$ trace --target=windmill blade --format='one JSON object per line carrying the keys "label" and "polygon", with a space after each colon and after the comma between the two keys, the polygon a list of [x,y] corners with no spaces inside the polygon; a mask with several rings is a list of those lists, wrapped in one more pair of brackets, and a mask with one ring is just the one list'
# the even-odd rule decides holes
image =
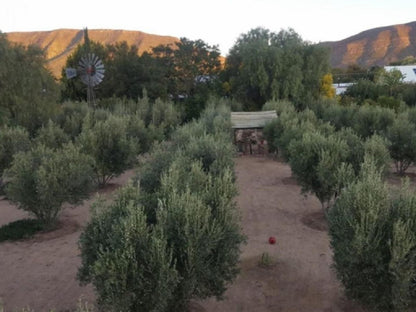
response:
{"label": "windmill blade", "polygon": [[94,87],[100,83],[101,83],[104,77],[105,70],[102,61],[93,53],[88,53],[86,56],[82,57],[78,64],[79,72],[80,77],[82,82],[90,87]]}

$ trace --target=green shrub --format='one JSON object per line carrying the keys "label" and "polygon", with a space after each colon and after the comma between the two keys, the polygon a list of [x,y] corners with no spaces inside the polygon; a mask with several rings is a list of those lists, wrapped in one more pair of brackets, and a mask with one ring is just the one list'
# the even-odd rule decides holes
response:
{"label": "green shrub", "polygon": [[224,134],[229,132],[231,136],[231,126],[230,109],[224,105],[216,105],[212,103],[208,103],[205,109],[201,114],[198,122],[202,123],[207,133],[211,134],[220,133]]}
{"label": "green shrub", "polygon": [[395,114],[393,110],[376,106],[377,107],[365,105],[360,107],[355,115],[355,122],[353,127],[357,134],[363,138],[367,138],[375,134],[381,135],[385,133],[388,127],[392,125],[395,119]]}
{"label": "green shrub", "polygon": [[388,240],[391,234],[390,215],[390,206],[387,186],[382,182],[381,173],[376,170],[375,164],[367,160],[363,165],[360,178],[345,189],[330,212],[328,217],[332,248],[334,253],[334,264],[338,277],[344,286],[348,297],[358,300],[367,305],[375,307],[381,310],[389,310],[391,298],[388,291],[391,281],[388,272],[389,249]]}
{"label": "green shrub", "polygon": [[67,202],[72,203],[79,203],[82,199],[87,197],[92,187],[92,168],[93,162],[91,158],[83,154],[74,145],[70,144],[65,146],[60,150],[54,151],[42,145],[37,146],[30,151],[25,153],[20,153],[16,155],[10,168],[4,172],[7,184],[5,190],[7,197],[13,202],[17,204],[19,208],[31,213],[46,226],[52,225],[57,219],[63,203]]}
{"label": "green shrub", "polygon": [[134,161],[136,149],[133,141],[128,137],[127,132],[128,121],[127,117],[122,117],[110,116],[105,120],[101,120],[97,121],[91,125],[89,122],[85,125],[77,141],[82,151],[92,157],[95,162],[95,173],[96,179],[99,185],[104,185],[112,178],[120,174],[130,167]]}
{"label": "green shrub", "polygon": [[403,104],[403,102],[401,100],[391,96],[381,95],[383,96],[378,97],[377,100],[377,105],[381,106],[382,107],[391,109],[397,112],[401,109],[400,108]]}
{"label": "green shrub", "polygon": [[328,122],[335,127],[337,131],[343,128],[349,128],[354,126],[355,122],[355,116],[358,109],[354,106],[343,106],[335,104],[333,105],[329,105],[323,109],[322,114],[322,120]]}
{"label": "green shrub", "polygon": [[182,311],[192,297],[203,298],[215,296],[220,299],[226,289],[226,285],[234,279],[238,271],[237,266],[240,252],[239,248],[244,239],[240,232],[239,221],[234,200],[237,191],[233,179],[233,173],[225,167],[220,175],[215,176],[205,171],[200,161],[189,163],[185,158],[179,157],[162,177],[160,193],[161,202],[157,217],[157,225],[162,227],[169,244],[172,248],[177,270],[181,278],[175,290],[172,305],[169,311]]}
{"label": "green shrub", "polygon": [[210,135],[209,134],[199,137],[191,137],[188,144],[181,152],[190,160],[194,160],[201,161],[203,169],[207,172],[218,174],[226,168],[233,168],[234,147],[230,144],[230,140],[228,136],[222,134]]}
{"label": "green shrub", "polygon": [[91,110],[91,109],[86,102],[77,103],[75,102],[65,102],[62,106],[62,112],[56,116],[56,120],[58,124],[73,141],[81,132],[84,119]]}
{"label": "green shrub", "polygon": [[367,156],[372,158],[377,169],[385,176],[387,175],[390,169],[390,165],[392,160],[390,156],[390,153],[388,148],[390,144],[388,140],[378,135],[373,135],[364,142],[364,152]]}
{"label": "green shrub", "polygon": [[35,139],[35,144],[42,144],[47,147],[53,149],[58,149],[62,147],[62,146],[70,141],[70,138],[59,125],[55,124],[53,121],[49,120],[48,124],[38,130],[37,135]]}
{"label": "green shrub", "polygon": [[127,132],[127,136],[132,143],[134,148],[134,154],[138,155],[139,153],[143,153],[148,152],[154,140],[161,138],[155,138],[152,134],[150,129],[145,127],[144,121],[140,119],[137,113],[124,118],[128,119],[127,120],[127,126],[126,130]]}
{"label": "green shrub", "polygon": [[406,171],[409,166],[416,158],[416,126],[411,123],[407,120],[405,116],[401,115],[394,122],[387,130],[386,136],[390,143],[389,148],[391,157],[395,163],[397,173],[402,175]]}
{"label": "green shrub", "polygon": [[382,172],[378,170],[371,157],[366,157],[358,180],[351,184],[344,190],[333,208],[329,213],[329,230],[334,257],[334,264],[338,277],[341,281],[348,296],[377,311],[414,311],[416,304],[416,298],[414,290],[416,274],[415,266],[416,260],[416,197],[413,191],[409,190],[408,182],[404,183],[402,188],[398,195],[389,196],[389,191],[386,184],[382,180]]}
{"label": "green shrub", "polygon": [[402,187],[399,197],[393,201],[394,220],[392,224],[392,237],[389,241],[390,252],[389,271],[391,278],[392,276],[391,290],[392,304],[395,311],[413,311],[416,306],[416,295],[414,291],[416,274],[415,261],[416,263],[416,197],[413,191],[409,189],[409,185],[407,180]]}
{"label": "green shrub", "polygon": [[[81,238],[82,262],[79,277],[84,283],[92,282],[96,288],[102,305],[124,311],[136,311],[141,309],[155,311],[186,311],[190,298],[222,297],[228,284],[237,276],[240,246],[243,241],[234,199],[236,192],[232,157],[234,152],[228,135],[215,126],[227,118],[208,111],[202,121],[183,126],[189,131],[178,129],[172,136],[172,141],[156,144],[140,166],[136,182],[140,183],[140,189],[131,186],[121,189],[121,193],[107,209],[101,202],[94,207],[103,211],[99,214],[95,213]],[[212,133],[206,132],[212,124]]]}
{"label": "green shrub", "polygon": [[170,166],[174,159],[176,151],[177,146],[170,142],[164,142],[166,141],[155,144],[149,154],[141,158],[140,165],[138,171],[138,175],[136,178],[140,181],[140,185],[142,190],[147,193],[154,193],[159,189],[160,185],[160,181],[162,173],[166,171]]}
{"label": "green shrub", "polygon": [[1,128],[0,135],[0,179],[4,170],[9,167],[12,162],[13,158],[16,153],[20,152],[29,151],[31,144],[28,132],[24,128],[18,127],[6,127]]}
{"label": "green shrub", "polygon": [[358,175],[362,163],[364,158],[364,143],[358,135],[350,128],[342,128],[334,134],[347,144],[347,148],[346,152],[347,154],[346,158],[346,162],[351,165],[354,170],[355,174]]}
{"label": "green shrub", "polygon": [[118,196],[110,206],[106,207],[103,202],[96,202],[91,220],[82,234],[80,240],[80,246],[82,258],[82,264],[79,270],[78,277],[83,283],[93,283],[98,297],[98,303],[101,309],[115,311],[168,311],[167,307],[173,295],[173,290],[179,281],[171,251],[167,246],[167,241],[161,229],[154,229],[146,224],[146,216],[138,202],[138,191],[131,185],[121,190]]}
{"label": "green shrub", "polygon": [[152,115],[151,124],[158,128],[162,128],[165,135],[169,135],[179,123],[179,116],[172,102],[164,101],[160,99],[156,99],[154,103],[151,107],[152,111]]}
{"label": "green shrub", "polygon": [[329,208],[332,200],[337,196],[344,185],[348,183],[354,175],[351,166],[346,163],[348,152],[348,147],[347,143],[334,135],[326,137],[317,132],[306,132],[301,140],[292,141],[289,147],[291,157],[289,161],[293,174],[302,188],[302,192],[306,193],[310,192],[316,195],[325,211]]}
{"label": "green shrub", "polygon": [[263,111],[266,111],[275,110],[279,117],[281,113],[286,112],[290,112],[294,113],[295,111],[295,107],[293,103],[288,100],[277,100],[269,101],[264,104],[262,108]]}

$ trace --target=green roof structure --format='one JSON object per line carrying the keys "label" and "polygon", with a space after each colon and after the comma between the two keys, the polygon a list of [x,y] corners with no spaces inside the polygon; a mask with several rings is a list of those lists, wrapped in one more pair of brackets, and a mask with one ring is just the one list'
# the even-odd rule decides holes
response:
{"label": "green roof structure", "polygon": [[255,112],[231,112],[231,121],[233,129],[260,129],[264,127],[267,123],[278,117],[277,116],[276,111],[259,111]]}

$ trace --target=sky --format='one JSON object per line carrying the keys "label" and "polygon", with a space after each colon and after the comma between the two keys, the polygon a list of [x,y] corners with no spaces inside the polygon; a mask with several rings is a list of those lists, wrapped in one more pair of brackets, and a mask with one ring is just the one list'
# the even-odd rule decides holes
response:
{"label": "sky", "polygon": [[336,1],[324,0],[214,0],[119,0],[115,1],[79,0],[64,1],[52,0],[0,0],[0,32],[25,31],[46,31],[64,28],[77,29],[114,29],[137,30],[152,34],[187,38],[191,40],[202,40],[209,45],[216,45],[225,57],[240,35],[246,33],[255,27],[263,27],[273,32],[278,32],[282,29],[293,28],[303,39],[311,42],[334,41],[341,40],[365,30],[373,28],[416,21],[416,0],[340,0]]}

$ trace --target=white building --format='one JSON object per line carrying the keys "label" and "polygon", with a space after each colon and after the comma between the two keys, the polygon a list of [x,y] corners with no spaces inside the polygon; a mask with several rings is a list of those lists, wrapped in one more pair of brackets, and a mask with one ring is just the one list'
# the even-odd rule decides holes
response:
{"label": "white building", "polygon": [[340,95],[344,93],[347,89],[350,86],[354,84],[355,83],[336,83],[331,85],[335,88],[336,94],[336,95]]}
{"label": "white building", "polygon": [[404,78],[403,82],[408,83],[416,83],[416,65],[402,65],[398,66],[386,66],[383,68],[387,71],[391,71],[394,69],[396,69],[400,71],[404,77]]}

